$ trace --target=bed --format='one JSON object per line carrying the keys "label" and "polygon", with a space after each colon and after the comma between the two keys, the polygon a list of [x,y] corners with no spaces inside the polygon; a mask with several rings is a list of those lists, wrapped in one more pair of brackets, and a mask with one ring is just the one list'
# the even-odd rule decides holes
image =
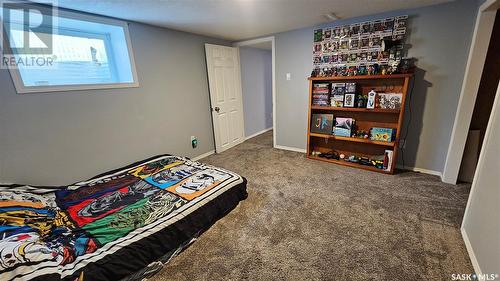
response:
{"label": "bed", "polygon": [[38,187],[22,185],[0,185],[0,280],[123,280],[140,279],[155,271],[193,241],[197,236],[230,211],[247,196],[245,178],[226,170],[192,161],[186,158],[163,154],[95,177],[89,180],[62,187]]}

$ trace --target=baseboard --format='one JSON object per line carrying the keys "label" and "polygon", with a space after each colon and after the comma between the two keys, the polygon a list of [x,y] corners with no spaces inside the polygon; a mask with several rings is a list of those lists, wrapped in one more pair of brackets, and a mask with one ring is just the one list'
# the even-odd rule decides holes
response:
{"label": "baseboard", "polygon": [[464,242],[472,264],[476,275],[482,275],[482,272],[478,262],[467,234],[464,228],[462,227],[460,228],[462,236]]}
{"label": "baseboard", "polygon": [[426,169],[421,168],[404,166],[404,167],[401,165],[397,165],[398,170],[399,169],[406,170],[423,173],[432,175],[439,176],[441,179],[442,177],[442,172]]}
{"label": "baseboard", "polygon": [[249,136],[245,137],[245,140],[247,140],[262,134],[267,132],[273,129],[273,127],[269,127],[271,128],[268,128],[253,134]]}
{"label": "baseboard", "polygon": [[213,151],[210,151],[206,153],[202,154],[191,159],[193,161],[197,161],[204,158],[209,156],[215,154],[215,150],[211,150]]}
{"label": "baseboard", "polygon": [[306,149],[303,149],[291,147],[278,145],[274,145],[274,148],[278,149],[291,151],[303,153],[306,153]]}

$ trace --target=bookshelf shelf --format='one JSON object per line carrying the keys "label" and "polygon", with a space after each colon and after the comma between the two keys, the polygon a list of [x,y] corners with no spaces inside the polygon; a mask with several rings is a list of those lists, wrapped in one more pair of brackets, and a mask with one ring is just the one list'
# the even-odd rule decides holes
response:
{"label": "bookshelf shelf", "polygon": [[[340,165],[393,175],[396,165],[400,136],[405,110],[405,103],[409,88],[409,84],[414,74],[396,74],[394,75],[352,76],[332,77],[309,77],[309,99],[307,145],[307,158]],[[401,109],[385,109],[377,108],[373,109],[350,107],[338,107],[326,106],[324,100],[319,106],[317,101],[313,102],[313,91],[318,99],[318,93],[324,94],[324,87],[323,83],[356,83],[356,94],[366,95],[370,91],[392,93],[402,93]],[[370,139],[338,136],[332,134],[311,132],[311,122],[313,114],[327,114],[336,118],[351,118],[355,120],[357,129],[363,131],[368,131],[373,127],[396,129],[392,142],[375,141]],[[387,150],[393,151],[388,154],[391,161],[390,169],[386,170],[372,166],[341,160],[329,159],[313,155],[313,151],[321,153],[335,152],[339,154],[343,154],[347,157],[353,155],[359,157],[366,157],[370,159],[383,159]]]}
{"label": "bookshelf shelf", "polygon": [[392,147],[394,147],[395,142],[391,142],[375,141],[368,139],[349,137],[343,137],[339,136],[322,134],[314,133],[310,133],[310,136],[315,137],[325,138],[337,140],[355,142],[360,143],[364,143],[378,145]]}
{"label": "bookshelf shelf", "polygon": [[316,106],[314,105],[310,108],[314,110],[336,111],[346,111],[355,112],[376,113],[388,113],[397,114],[401,113],[399,109],[382,109],[378,108],[374,109],[360,108],[351,108],[341,107],[321,106]]}
{"label": "bookshelf shelf", "polygon": [[309,159],[317,160],[340,165],[345,166],[357,168],[386,174],[391,174],[392,172],[381,169],[371,166],[364,165],[356,163],[349,162],[342,160],[329,159],[313,156],[308,156]]}

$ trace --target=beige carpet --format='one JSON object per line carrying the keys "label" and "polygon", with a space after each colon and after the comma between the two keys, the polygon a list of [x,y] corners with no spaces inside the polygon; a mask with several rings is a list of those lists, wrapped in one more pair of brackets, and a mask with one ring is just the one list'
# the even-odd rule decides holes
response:
{"label": "beige carpet", "polygon": [[391,176],[306,159],[304,154],[272,149],[272,132],[267,132],[223,153],[205,158],[203,162],[226,168],[245,176],[248,180],[248,198],[229,214],[214,225],[192,245],[167,265],[151,280],[409,280],[451,280],[451,273],[469,273],[473,271],[459,229],[470,186],[466,185],[455,186],[442,183],[438,177],[410,172],[404,172]]}

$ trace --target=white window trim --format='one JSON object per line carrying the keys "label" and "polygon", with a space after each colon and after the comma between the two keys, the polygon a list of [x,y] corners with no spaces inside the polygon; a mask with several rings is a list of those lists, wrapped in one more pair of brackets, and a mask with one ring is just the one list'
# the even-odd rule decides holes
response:
{"label": "white window trim", "polygon": [[[123,27],[128,50],[133,80],[135,82],[127,83],[90,84],[57,85],[47,86],[24,86],[24,84],[19,71],[17,68],[9,68],[9,72],[13,81],[17,94],[23,94],[53,92],[77,91],[86,90],[114,89],[131,88],[136,88],[140,86],[136,69],[135,60],[127,22],[113,19],[67,11],[56,8],[57,12],[54,16],[74,19],[79,20],[119,26]],[[9,48],[9,46],[4,46],[5,48]]]}

